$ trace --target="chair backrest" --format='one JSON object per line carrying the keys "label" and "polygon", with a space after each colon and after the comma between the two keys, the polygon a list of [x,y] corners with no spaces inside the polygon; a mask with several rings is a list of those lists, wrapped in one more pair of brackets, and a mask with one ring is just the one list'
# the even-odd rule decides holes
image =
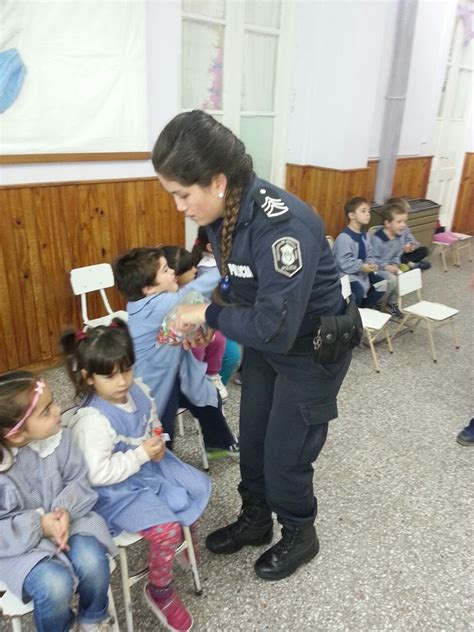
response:
{"label": "chair backrest", "polygon": [[107,263],[102,263],[71,270],[70,275],[70,280],[73,291],[75,295],[80,295],[81,299],[81,307],[82,317],[85,324],[89,323],[86,294],[95,291],[99,291],[104,306],[108,315],[112,315],[114,313],[111,307],[104,289],[114,286],[114,278],[111,265]]}
{"label": "chair backrest", "polygon": [[375,225],[377,226],[373,226],[368,229],[368,234],[371,235],[373,235],[383,226],[379,225]]}
{"label": "chair backrest", "polygon": [[90,292],[114,286],[114,278],[111,265],[107,263],[102,263],[71,270],[70,275],[71,286],[75,295],[79,295]]}
{"label": "chair backrest", "polygon": [[421,271],[418,267],[414,269],[409,271],[398,275],[398,286],[399,296],[401,297],[413,292],[421,290],[422,286],[422,280]]}
{"label": "chair backrest", "polygon": [[341,285],[342,295],[344,299],[347,299],[352,294],[349,277],[348,275],[343,275],[340,280],[341,281]]}
{"label": "chair backrest", "polygon": [[326,235],[326,239],[328,242],[331,249],[332,251],[334,247],[334,240],[332,236],[328,235]]}

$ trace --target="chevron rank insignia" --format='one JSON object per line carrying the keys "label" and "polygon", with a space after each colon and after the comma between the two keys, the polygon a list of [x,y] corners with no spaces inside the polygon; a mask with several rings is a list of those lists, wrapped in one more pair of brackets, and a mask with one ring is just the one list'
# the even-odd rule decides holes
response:
{"label": "chevron rank insignia", "polygon": [[253,198],[270,221],[276,223],[281,221],[285,221],[291,218],[292,214],[288,207],[278,196],[277,192],[270,188],[265,186],[261,186],[254,191]]}
{"label": "chevron rank insignia", "polygon": [[272,244],[272,251],[275,271],[290,278],[303,268],[300,244],[297,239],[287,236],[279,239]]}

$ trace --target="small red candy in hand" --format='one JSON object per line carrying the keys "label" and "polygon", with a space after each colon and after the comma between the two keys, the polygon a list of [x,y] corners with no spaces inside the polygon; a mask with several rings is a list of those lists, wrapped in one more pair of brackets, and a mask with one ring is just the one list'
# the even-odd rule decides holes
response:
{"label": "small red candy in hand", "polygon": [[163,433],[163,428],[161,427],[157,427],[153,429],[153,432],[155,436],[161,436]]}

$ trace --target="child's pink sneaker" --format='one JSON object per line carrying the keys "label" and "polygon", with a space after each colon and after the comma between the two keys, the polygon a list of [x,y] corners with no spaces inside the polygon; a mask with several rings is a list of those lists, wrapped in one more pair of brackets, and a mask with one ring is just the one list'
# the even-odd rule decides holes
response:
{"label": "child's pink sneaker", "polygon": [[193,619],[191,615],[177,595],[174,589],[170,587],[163,597],[159,590],[155,589],[152,584],[148,583],[144,587],[144,595],[148,604],[161,623],[169,630],[173,632],[186,632],[192,629]]}

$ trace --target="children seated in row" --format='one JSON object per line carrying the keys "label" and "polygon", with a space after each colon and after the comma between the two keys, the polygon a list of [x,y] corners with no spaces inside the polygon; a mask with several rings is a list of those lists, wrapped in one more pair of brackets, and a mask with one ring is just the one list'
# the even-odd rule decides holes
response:
{"label": "children seated in row", "polygon": [[128,324],[135,351],[134,371],[149,387],[156,404],[158,415],[166,432],[173,438],[175,416],[180,406],[188,408],[201,424],[205,445],[211,458],[226,455],[238,455],[238,441],[229,428],[222,412],[222,402],[216,387],[206,376],[207,366],[195,358],[193,354],[179,346],[157,343],[157,337],[161,324],[168,313],[191,288],[203,293],[211,292],[218,282],[218,275],[203,275],[192,281],[185,288],[179,289],[174,272],[168,265],[163,251],[159,248],[137,248],[125,253],[116,260],[114,269],[117,286],[127,299]]}
{"label": "children seated in row", "polygon": [[[406,226],[400,237],[403,247],[403,251],[400,258],[401,259],[401,263],[407,265],[410,269],[418,267],[422,270],[428,270],[432,265],[427,261],[423,260],[428,256],[429,253],[427,248],[423,246],[416,240],[408,226]],[[411,210],[409,203],[403,198],[397,197],[393,197],[387,200],[387,204],[394,204],[399,206],[407,215],[407,218]]]}
{"label": "children seated in row", "polygon": [[349,275],[351,289],[358,307],[373,307],[377,304],[382,302],[387,288],[387,281],[377,274],[378,266],[375,259],[370,238],[362,229],[368,225],[371,217],[369,204],[364,197],[354,197],[346,202],[344,210],[349,225],[340,233],[335,241],[333,252],[337,267],[341,275]]}
{"label": "children seated in row", "polygon": [[83,332],[68,332],[62,336],[62,346],[66,355],[68,372],[81,399],[79,406],[69,424],[74,439],[84,455],[89,473],[89,480],[99,494],[95,509],[105,520],[111,532],[116,535],[122,531],[139,532],[149,544],[149,565],[148,582],[144,588],[145,599],[161,623],[170,630],[186,631],[192,628],[192,617],[171,586],[173,561],[176,549],[182,542],[182,525],[192,526],[204,511],[210,495],[210,481],[207,475],[184,463],[166,449],[162,436],[154,436],[161,428],[149,389],[140,379],[134,380],[132,367],[135,361],[133,346],[127,327],[120,319],[114,319],[110,326],[99,326]]}
{"label": "children seated in row", "polygon": [[[228,397],[228,393],[221,379],[220,372],[222,368],[222,364],[226,342],[225,336],[220,331],[215,331],[213,338],[206,347],[196,347],[191,350],[194,356],[199,360],[207,364],[207,375],[219,391],[223,404],[225,403]],[[196,278],[197,268],[194,262],[193,255],[187,250],[179,246],[170,246],[162,246],[163,251],[168,263],[169,267],[175,271],[177,284],[179,288],[183,288]]]}
{"label": "children seated in row", "polygon": [[13,594],[26,601],[33,600],[35,628],[40,632],[62,632],[73,628],[74,616],[70,606],[72,595],[77,591],[79,598],[78,620],[80,632],[105,632],[111,630],[108,618],[108,591],[110,580],[108,553],[113,555],[117,552],[104,519],[92,510],[99,495],[90,486],[85,462],[69,431],[61,427],[60,409],[43,379],[22,370],[0,377],[0,576]]}

